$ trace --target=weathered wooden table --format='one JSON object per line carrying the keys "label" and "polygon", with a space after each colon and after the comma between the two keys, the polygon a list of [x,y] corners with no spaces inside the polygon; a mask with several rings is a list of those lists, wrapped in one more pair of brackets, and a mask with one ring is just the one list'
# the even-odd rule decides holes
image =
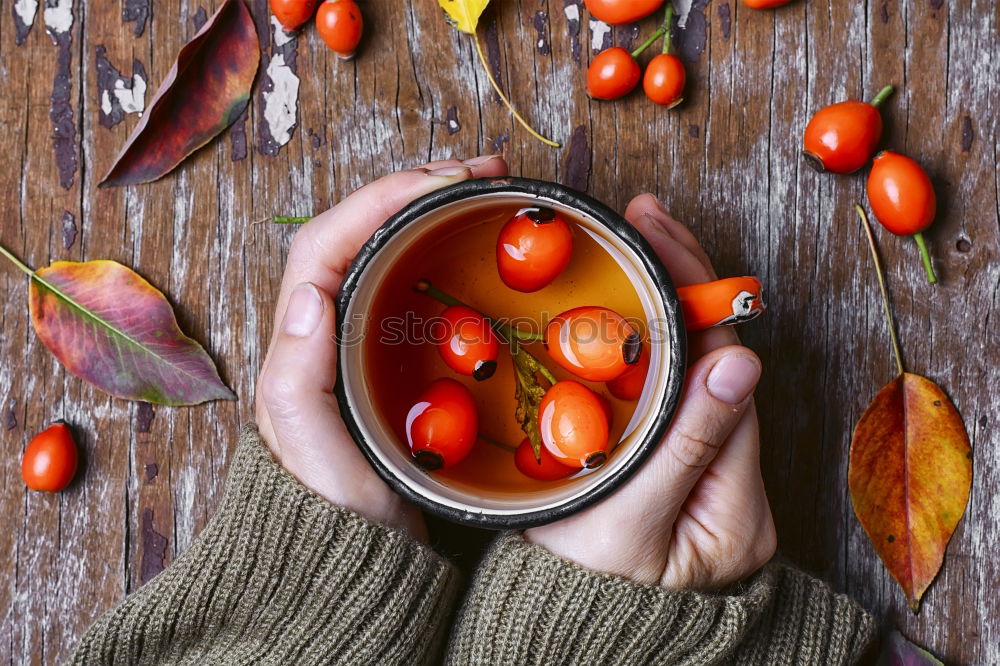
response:
{"label": "weathered wooden table", "polygon": [[[282,266],[294,229],[251,223],[274,213],[312,215],[372,178],[431,159],[503,151],[514,174],[566,182],[621,208],[637,192],[653,191],[699,236],[722,274],[757,273],[767,285],[770,312],[741,331],[767,365],[758,398],[763,430],[763,464],[784,555],[856,597],[879,617],[954,664],[1000,664],[1000,597],[997,405],[1000,385],[997,136],[1000,3],[995,0],[796,0],[779,11],[751,11],[736,0],[695,0],[678,44],[690,71],[686,104],[672,112],[654,106],[637,93],[618,103],[595,103],[584,93],[583,76],[593,49],[647,35],[656,20],[608,32],[590,24],[579,0],[496,1],[484,20],[483,35],[493,67],[518,108],[564,148],[548,149],[519,129],[491,91],[468,38],[447,27],[434,0],[365,1],[367,36],[357,61],[339,63],[310,27],[290,43],[275,45],[265,0],[251,0],[263,46],[262,74],[249,113],[220,138],[158,183],[120,189],[95,189],[137,120],[139,98],[149,100],[179,49],[218,1],[92,3],[70,0],[4,2],[0,23],[0,242],[36,268],[55,260],[115,259],[137,270],[169,295],[184,329],[206,345],[241,401],[173,410],[112,399],[69,375],[35,338],[27,317],[25,277],[10,266],[0,268],[0,439],[0,572],[0,662],[57,663],[98,613],[147,581],[190,544],[219,502],[239,423],[251,418],[252,386],[264,354]],[[900,89],[885,107],[886,143],[927,166],[939,193],[939,215],[929,238],[942,285],[927,286],[912,242],[879,234],[908,366],[945,386],[964,416],[976,449],[972,500],[919,616],[913,616],[854,518],[845,485],[851,426],[894,370],[867,249],[851,204],[864,199],[863,177],[821,177],[798,158],[802,131],[812,111],[835,100],[868,96],[888,82]],[[83,474],[68,492],[52,496],[25,491],[19,472],[20,451],[31,435],[59,416],[75,424],[84,452]]]}

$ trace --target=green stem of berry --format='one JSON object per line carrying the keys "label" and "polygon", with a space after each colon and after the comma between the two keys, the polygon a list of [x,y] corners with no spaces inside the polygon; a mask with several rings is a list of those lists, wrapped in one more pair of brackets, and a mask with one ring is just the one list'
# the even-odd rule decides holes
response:
{"label": "green stem of berry", "polygon": [[888,85],[881,89],[871,101],[870,104],[877,108],[888,99],[888,97],[892,95],[894,91],[894,86]]}
{"label": "green stem of berry", "polygon": [[861,206],[856,204],[855,208],[861,220],[866,233],[878,280],[884,312],[888,323],[892,347],[900,376],[905,373],[898,338],[889,303],[883,268],[880,261],[871,226],[866,214]]}
{"label": "green stem of berry", "polygon": [[912,235],[918,246],[924,269],[930,284],[937,284],[937,278],[931,260],[922,232],[918,232]]}
{"label": "green stem of berry", "polygon": [[651,45],[666,32],[662,26],[656,30],[647,40],[631,53],[633,60],[637,58]]}
{"label": "green stem of berry", "polygon": [[307,217],[300,217],[278,216],[277,215],[272,217],[272,222],[276,224],[282,224],[297,225],[304,224],[313,218]]}
{"label": "green stem of berry", "polygon": [[478,433],[478,438],[494,446],[504,450],[512,454],[516,452],[515,448],[497,440],[487,436],[481,433]]}
{"label": "green stem of berry", "polygon": [[674,8],[672,3],[668,0],[663,24],[661,29],[665,31],[665,36],[663,45],[662,54],[669,54],[671,45],[672,31],[672,23],[674,15]]}
{"label": "green stem of berry", "polygon": [[[507,340],[514,339],[525,342],[538,342],[544,340],[544,336],[540,334],[521,331],[505,323],[497,321],[486,314],[482,315],[490,322],[492,327]],[[414,286],[415,290],[428,296],[447,306],[457,306],[472,307],[439,289],[426,280],[420,280]]]}

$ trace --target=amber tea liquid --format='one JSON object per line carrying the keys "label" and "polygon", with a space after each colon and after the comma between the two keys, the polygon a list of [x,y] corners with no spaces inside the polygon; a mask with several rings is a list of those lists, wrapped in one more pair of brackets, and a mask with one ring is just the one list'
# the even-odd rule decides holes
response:
{"label": "amber tea liquid", "polygon": [[[364,343],[366,370],[376,409],[397,435],[396,444],[406,451],[405,417],[425,387],[438,377],[452,377],[471,390],[478,409],[480,433],[515,448],[525,436],[515,418],[515,377],[509,352],[501,347],[497,370],[491,378],[480,382],[451,370],[441,358],[433,341],[441,338],[440,324],[435,336],[433,321],[445,307],[412,287],[422,278],[490,317],[511,320],[525,330],[541,333],[551,318],[570,308],[592,305],[609,307],[631,321],[646,338],[646,316],[639,298],[624,269],[572,215],[561,212],[573,231],[573,256],[567,268],[554,282],[537,292],[523,293],[508,288],[501,280],[496,267],[495,246],[500,229],[521,208],[508,205],[497,205],[458,215],[419,239],[401,256],[385,278],[375,297]],[[477,488],[496,493],[524,493],[552,487],[567,481],[539,481],[526,477],[516,469],[512,453],[480,439],[468,457],[454,466],[430,474],[456,488],[474,492]],[[632,416],[637,403],[613,398],[603,383],[587,382],[558,367],[549,357],[541,342],[524,346],[558,378],[580,381],[610,402],[613,414],[610,442],[618,443]]]}

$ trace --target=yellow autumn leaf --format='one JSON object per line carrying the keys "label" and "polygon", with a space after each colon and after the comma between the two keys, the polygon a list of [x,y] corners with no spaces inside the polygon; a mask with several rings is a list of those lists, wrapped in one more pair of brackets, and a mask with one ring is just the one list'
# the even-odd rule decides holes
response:
{"label": "yellow autumn leaf", "polygon": [[445,12],[449,23],[459,30],[466,33],[475,34],[479,19],[481,15],[489,3],[489,0],[437,0]]}

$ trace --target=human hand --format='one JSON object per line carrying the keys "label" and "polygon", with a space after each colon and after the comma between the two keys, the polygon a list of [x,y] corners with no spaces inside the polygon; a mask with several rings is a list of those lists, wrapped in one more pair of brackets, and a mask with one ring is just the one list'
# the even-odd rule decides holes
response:
{"label": "human hand", "polygon": [[421,513],[392,491],[376,474],[349,435],[332,392],[336,381],[335,311],[333,299],[355,254],[377,228],[410,201],[441,188],[470,178],[507,176],[507,165],[501,156],[485,156],[461,162],[452,160],[428,163],[422,167],[394,173],[356,191],[333,208],[313,219],[298,231],[290,251],[279,294],[270,347],[257,383],[255,402],[257,424],[262,437],[280,463],[302,483],[335,505],[346,507],[375,522],[406,530],[416,538],[427,538]]}
{"label": "human hand", "polygon": [[[752,394],[760,375],[761,363],[752,351],[740,345],[733,328],[721,327],[689,336],[690,365],[677,413],[663,441],[636,475],[603,502],[555,523],[527,530],[524,538],[560,556],[597,571],[615,574],[645,584],[657,584],[670,589],[714,590],[740,580],[767,563],[775,551],[776,537],[759,467],[759,432]],[[652,245],[678,286],[717,279],[708,257],[690,232],[668,214],[652,195],[644,194],[632,200],[624,215]]]}

